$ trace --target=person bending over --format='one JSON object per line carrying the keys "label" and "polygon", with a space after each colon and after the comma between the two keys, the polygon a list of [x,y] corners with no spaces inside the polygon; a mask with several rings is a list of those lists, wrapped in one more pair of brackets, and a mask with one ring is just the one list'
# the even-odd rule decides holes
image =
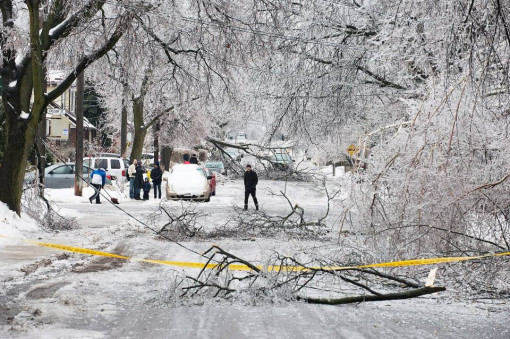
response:
{"label": "person bending over", "polygon": [[105,169],[101,168],[99,169],[95,169],[91,174],[91,179],[92,177],[91,183],[94,188],[94,194],[89,198],[90,204],[94,199],[96,200],[96,204],[101,204],[100,199],[100,191],[102,187],[103,189],[106,181],[106,174]]}

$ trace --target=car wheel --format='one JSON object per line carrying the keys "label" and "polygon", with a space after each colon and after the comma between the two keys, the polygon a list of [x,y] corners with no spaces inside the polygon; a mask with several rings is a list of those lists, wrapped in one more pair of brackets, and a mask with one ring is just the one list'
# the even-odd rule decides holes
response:
{"label": "car wheel", "polygon": [[205,200],[203,201],[207,202],[210,202],[210,197],[209,197]]}

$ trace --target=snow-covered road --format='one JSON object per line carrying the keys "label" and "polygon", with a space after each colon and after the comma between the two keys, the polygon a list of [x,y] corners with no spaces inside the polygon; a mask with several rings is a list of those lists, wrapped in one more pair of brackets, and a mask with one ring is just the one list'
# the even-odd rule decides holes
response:
{"label": "snow-covered road", "polygon": [[[474,302],[458,301],[447,297],[448,293],[405,301],[384,302],[339,306],[323,306],[284,302],[277,299],[257,302],[255,306],[250,298],[230,301],[207,299],[184,303],[177,301],[174,289],[177,274],[182,274],[183,269],[137,262],[65,253],[9,240],[0,243],[0,337],[55,338],[233,338],[326,338],[509,338],[508,317],[509,305],[500,299]],[[181,247],[159,238],[110,204],[92,205],[85,199],[72,196],[71,190],[49,190],[49,194],[58,205],[62,214],[75,217],[79,225],[75,229],[56,233],[26,227],[22,232],[25,238],[109,251],[130,256],[181,261],[199,261],[204,259]],[[303,207],[310,219],[324,214],[326,198],[312,183],[288,183],[273,181],[260,181],[258,192],[262,208],[271,213],[283,213],[289,209],[288,201],[271,193],[286,190],[289,199]],[[213,239],[183,239],[183,245],[202,253],[214,242],[232,253],[251,260],[264,260],[265,254],[275,250],[293,252],[306,243],[280,238],[249,239],[224,237]],[[197,204],[197,209],[205,213],[200,222],[204,229],[211,230],[222,225],[235,208],[242,206],[243,193],[241,181],[223,179],[218,185],[218,196],[212,198],[211,202]],[[158,201],[141,202],[122,198],[119,206],[146,222],[158,208]],[[332,222],[338,218],[339,212],[333,209],[329,217]],[[172,208],[181,208],[180,202],[171,202]]]}

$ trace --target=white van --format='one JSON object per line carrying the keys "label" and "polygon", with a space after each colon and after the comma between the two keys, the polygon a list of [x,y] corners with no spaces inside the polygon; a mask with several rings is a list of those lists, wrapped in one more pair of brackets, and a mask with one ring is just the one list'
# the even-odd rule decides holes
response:
{"label": "white van", "polygon": [[126,173],[129,166],[128,162],[124,159],[119,157],[109,156],[100,156],[96,157],[88,157],[83,159],[83,163],[91,168],[97,169],[100,168],[104,168],[108,174],[114,176],[118,180],[126,180]]}

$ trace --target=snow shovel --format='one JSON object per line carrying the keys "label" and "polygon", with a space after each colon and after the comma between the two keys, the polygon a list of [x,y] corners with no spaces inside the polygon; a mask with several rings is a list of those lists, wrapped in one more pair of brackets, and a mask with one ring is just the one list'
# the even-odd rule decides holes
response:
{"label": "snow shovel", "polygon": [[104,190],[104,192],[108,195],[110,199],[113,204],[119,204],[119,202],[117,198],[110,197],[112,196],[106,191],[108,190]]}

